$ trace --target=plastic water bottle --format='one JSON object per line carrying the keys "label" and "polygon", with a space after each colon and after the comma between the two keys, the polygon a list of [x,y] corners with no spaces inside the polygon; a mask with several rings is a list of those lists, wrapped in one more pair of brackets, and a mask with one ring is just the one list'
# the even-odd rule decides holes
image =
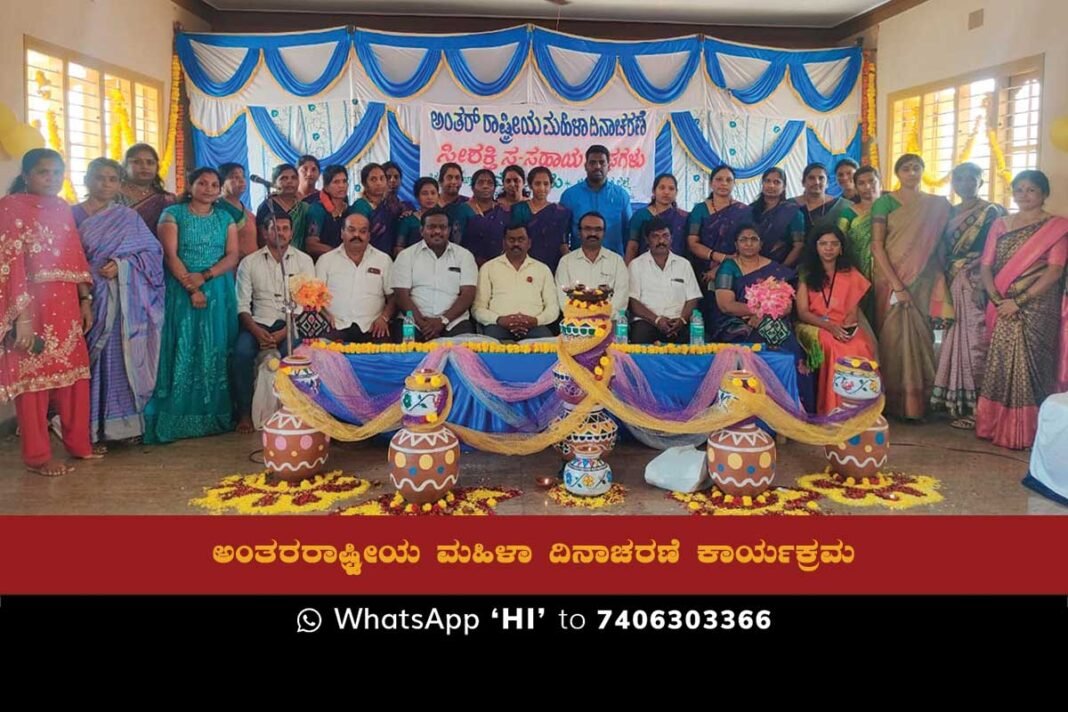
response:
{"label": "plastic water bottle", "polygon": [[415,324],[413,312],[409,309],[405,314],[402,325],[402,343],[411,343],[415,341]]}
{"label": "plastic water bottle", "polygon": [[705,333],[703,317],[700,311],[694,310],[692,314],[689,330],[690,340],[690,345],[705,345]]}
{"label": "plastic water bottle", "polygon": [[625,310],[620,310],[616,320],[615,335],[615,343],[620,344],[627,344],[629,335],[629,327]]}

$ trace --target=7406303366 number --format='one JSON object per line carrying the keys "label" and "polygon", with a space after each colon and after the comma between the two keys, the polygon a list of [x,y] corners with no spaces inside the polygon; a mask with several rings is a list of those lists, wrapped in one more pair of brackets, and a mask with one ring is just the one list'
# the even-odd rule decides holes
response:
{"label": "7406303366 number", "polygon": [[600,617],[599,630],[613,628],[623,630],[735,630],[769,630],[772,624],[772,616],[770,610],[716,610],[712,609],[698,610],[621,610],[599,609],[597,613]]}

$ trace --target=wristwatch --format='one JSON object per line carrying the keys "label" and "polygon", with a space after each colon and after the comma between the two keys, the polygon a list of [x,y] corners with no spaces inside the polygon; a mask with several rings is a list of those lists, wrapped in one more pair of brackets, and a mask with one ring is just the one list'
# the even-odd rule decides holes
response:
{"label": "wristwatch", "polygon": [[447,328],[450,321],[443,313],[436,318],[440,319],[444,326]]}
{"label": "wristwatch", "polygon": [[79,296],[79,302],[84,301],[93,302],[93,297],[92,293],[87,293],[87,294]]}

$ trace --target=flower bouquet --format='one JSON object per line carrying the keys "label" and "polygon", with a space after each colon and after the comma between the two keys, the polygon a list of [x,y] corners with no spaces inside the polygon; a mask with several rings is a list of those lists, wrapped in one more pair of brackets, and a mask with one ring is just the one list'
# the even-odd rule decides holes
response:
{"label": "flower bouquet", "polygon": [[294,316],[294,322],[298,337],[304,339],[321,337],[331,330],[330,321],[320,312],[331,304],[332,296],[324,281],[302,274],[297,274],[290,277],[289,284],[290,293],[295,304],[302,308],[302,312]]}
{"label": "flower bouquet", "polygon": [[795,290],[788,282],[771,277],[745,288],[746,304],[754,314],[762,320],[755,329],[769,345],[776,347],[783,344],[791,332],[785,318],[792,310]]}

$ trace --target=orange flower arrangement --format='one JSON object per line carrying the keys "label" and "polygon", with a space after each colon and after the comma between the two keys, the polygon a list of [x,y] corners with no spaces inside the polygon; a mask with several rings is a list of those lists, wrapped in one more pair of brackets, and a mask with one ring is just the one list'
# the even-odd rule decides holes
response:
{"label": "orange flower arrangement", "polygon": [[328,307],[332,300],[332,296],[324,281],[301,274],[297,274],[290,278],[290,289],[295,303],[307,310],[318,311]]}

